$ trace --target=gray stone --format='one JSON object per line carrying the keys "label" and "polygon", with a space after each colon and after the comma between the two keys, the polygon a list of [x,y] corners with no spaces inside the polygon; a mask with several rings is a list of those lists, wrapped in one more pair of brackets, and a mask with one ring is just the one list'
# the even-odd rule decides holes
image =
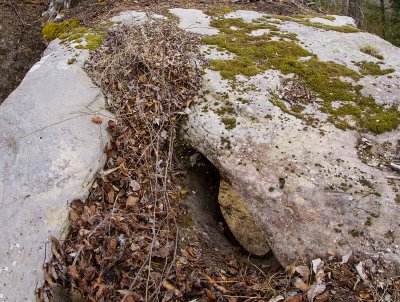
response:
{"label": "gray stone", "polygon": [[219,30],[210,26],[210,20],[212,19],[201,11],[196,9],[189,9],[175,8],[168,10],[173,14],[179,17],[179,27],[188,31],[191,32],[204,35],[214,35],[219,33]]}
{"label": "gray stone", "polygon": [[150,19],[162,20],[166,19],[166,17],[158,14],[149,13],[141,11],[136,11],[130,10],[132,11],[124,11],[117,15],[111,18],[110,21],[118,23],[122,23],[124,25],[130,26],[134,26],[142,24]]}
{"label": "gray stone", "polygon": [[[17,89],[0,105],[0,226],[2,231],[0,243],[0,301],[35,301],[34,293],[37,283],[43,280],[42,268],[46,253],[46,244],[50,235],[60,237],[67,222],[68,210],[67,203],[76,198],[81,198],[86,195],[96,173],[104,164],[106,157],[103,150],[109,138],[106,129],[106,121],[102,124],[94,124],[91,120],[94,115],[101,115],[107,122],[109,114],[104,110],[105,102],[100,90],[91,81],[82,68],[83,62],[89,56],[87,51],[73,52],[56,41],[52,41],[41,60],[33,66]],[[68,64],[72,58],[76,59],[76,63]],[[51,248],[47,244],[47,254]]]}
{"label": "gray stone", "polygon": [[317,17],[310,18],[309,22],[318,23],[331,26],[351,26],[356,27],[356,25],[354,19],[348,16],[329,15],[329,17],[334,18],[334,20],[329,20],[325,18]]}

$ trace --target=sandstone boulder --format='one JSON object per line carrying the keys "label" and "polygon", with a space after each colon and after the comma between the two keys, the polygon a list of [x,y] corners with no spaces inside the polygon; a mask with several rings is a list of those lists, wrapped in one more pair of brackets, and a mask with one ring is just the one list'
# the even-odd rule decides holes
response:
{"label": "sandstone boulder", "polygon": [[[0,106],[0,226],[1,230],[0,251],[0,301],[34,301],[34,291],[38,283],[43,281],[42,266],[50,250],[49,235],[60,237],[67,223],[68,211],[68,202],[86,195],[98,170],[103,167],[106,157],[103,151],[109,138],[106,130],[107,120],[112,116],[104,109],[105,101],[99,88],[95,87],[90,79],[82,69],[83,63],[88,56],[88,51],[69,50],[57,40],[51,43],[40,61],[32,67],[20,85]],[[106,121],[99,125],[92,122],[93,116],[100,116]]]}
{"label": "sandstone boulder", "polygon": [[[332,255],[344,255],[352,251],[383,258],[398,266],[400,259],[400,231],[398,217],[400,212],[399,175],[394,165],[398,164],[399,157],[400,49],[374,35],[357,30],[348,19],[337,16],[326,18],[337,22],[323,22],[306,16],[295,18],[267,15],[249,11],[215,11],[207,17],[205,11],[194,14],[191,22],[186,19],[182,28],[192,31],[199,24],[207,29],[203,40],[207,45],[203,51],[210,60],[204,76],[204,97],[193,105],[183,130],[189,142],[212,162],[241,198],[266,236],[266,240],[277,258],[285,266],[297,261]],[[186,14],[184,10],[174,10],[178,17]],[[218,33],[212,33],[211,27],[217,28]]]}

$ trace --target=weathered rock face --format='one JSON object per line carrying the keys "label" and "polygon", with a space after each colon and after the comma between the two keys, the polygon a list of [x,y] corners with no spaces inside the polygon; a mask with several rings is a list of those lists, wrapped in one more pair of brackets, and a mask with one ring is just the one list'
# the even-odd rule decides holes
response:
{"label": "weathered rock face", "polygon": [[[204,76],[204,97],[193,105],[184,129],[189,142],[218,167],[223,178],[228,180],[239,194],[266,236],[269,246],[282,264],[287,265],[300,259],[305,260],[334,254],[343,255],[353,251],[384,258],[396,265],[400,263],[400,231],[398,217],[400,211],[399,176],[397,171],[389,168],[388,164],[399,160],[398,138],[400,91],[400,49],[373,35],[357,31],[346,18],[329,17],[331,24],[314,23],[319,19],[301,18],[297,19],[275,16],[266,16],[256,12],[238,11],[226,14],[219,12],[212,14],[211,22],[200,13],[193,15],[192,26],[186,19],[184,28],[193,31],[197,24],[206,29],[204,41],[210,46],[204,52],[211,60]],[[185,10],[173,10],[177,16],[185,15]],[[220,33],[214,36],[210,29],[213,25]]]}
{"label": "weathered rock face", "polygon": [[254,255],[259,256],[265,256],[270,250],[266,238],[266,236],[258,225],[250,211],[248,209],[246,204],[238,192],[234,189],[225,181],[221,181],[219,191],[218,201],[223,216],[232,233],[241,245],[248,251]]}
{"label": "weathered rock face", "polygon": [[[4,102],[0,107],[0,225],[1,229],[0,252],[0,301],[34,301],[34,291],[37,283],[43,280],[41,268],[46,256],[45,247],[49,235],[60,236],[68,214],[67,202],[85,195],[96,173],[104,164],[106,157],[102,150],[109,139],[105,123],[99,125],[90,121],[94,115],[111,116],[104,109],[105,101],[99,88],[95,87],[81,67],[88,55],[87,51],[71,51],[53,40],[40,61],[32,67],[20,85]],[[47,243],[47,253],[51,249]]]}

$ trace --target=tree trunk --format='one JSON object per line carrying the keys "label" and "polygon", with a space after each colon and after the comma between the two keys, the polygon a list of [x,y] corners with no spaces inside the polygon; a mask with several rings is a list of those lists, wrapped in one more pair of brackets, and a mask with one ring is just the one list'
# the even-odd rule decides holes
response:
{"label": "tree trunk", "polygon": [[349,0],[342,0],[342,14],[344,15],[348,15],[349,9]]}
{"label": "tree trunk", "polygon": [[386,21],[385,8],[385,4],[384,0],[380,0],[380,7],[381,17],[382,33],[382,37],[385,38],[386,38]]}

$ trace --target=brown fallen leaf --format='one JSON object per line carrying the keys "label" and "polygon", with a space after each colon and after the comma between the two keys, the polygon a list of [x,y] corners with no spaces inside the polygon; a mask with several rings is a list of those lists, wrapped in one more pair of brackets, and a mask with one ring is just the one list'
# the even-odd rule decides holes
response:
{"label": "brown fallen leaf", "polygon": [[51,250],[53,255],[60,263],[64,263],[64,260],[59,251],[61,251],[61,246],[58,240],[54,236],[50,236],[51,246]]}
{"label": "brown fallen leaf", "polygon": [[109,120],[108,123],[108,130],[111,132],[115,132],[117,128],[117,126],[115,122],[111,120]]}
{"label": "brown fallen leaf", "polygon": [[131,195],[127,197],[126,205],[128,208],[132,208],[136,207],[136,206],[139,201],[139,197]]}
{"label": "brown fallen leaf", "polygon": [[112,190],[108,191],[107,196],[106,195],[107,202],[112,203],[113,203],[115,198],[115,194],[114,190],[110,189]]}
{"label": "brown fallen leaf", "polygon": [[164,280],[162,284],[164,288],[168,291],[174,291],[176,289],[173,285],[168,282],[169,281]]}
{"label": "brown fallen leaf", "polygon": [[180,192],[182,198],[183,198],[188,194],[188,190],[186,189],[181,189]]}
{"label": "brown fallen leaf", "polygon": [[92,118],[92,122],[97,124],[101,124],[103,121],[104,120],[100,117],[98,116],[96,116]]}
{"label": "brown fallen leaf", "polygon": [[[316,297],[315,300],[316,301],[325,302],[329,301],[329,295],[330,297],[329,290],[324,291],[322,294],[321,294]],[[367,300],[366,298],[365,300]]]}
{"label": "brown fallen leaf", "polygon": [[161,248],[157,251],[154,251],[153,254],[154,256],[165,259],[166,258],[167,258],[170,252],[170,248],[167,246],[165,246]]}
{"label": "brown fallen leaf", "polygon": [[71,212],[70,210],[70,214],[69,217],[70,215],[70,220],[74,222],[77,222],[75,221],[79,220],[80,217],[76,211],[72,210]]}
{"label": "brown fallen leaf", "polygon": [[206,288],[205,287],[204,292],[209,300],[212,301],[216,301],[217,299],[214,293],[210,290]]}
{"label": "brown fallen leaf", "polygon": [[299,289],[303,291],[303,292],[307,292],[310,288],[310,285],[307,284],[303,282],[301,278],[297,277],[295,277],[293,283],[294,286]]}
{"label": "brown fallen leaf", "polygon": [[109,241],[108,246],[108,251],[110,252],[114,252],[116,250],[117,246],[117,239],[115,238],[113,238]]}
{"label": "brown fallen leaf", "polygon": [[76,266],[74,265],[69,268],[69,272],[70,276],[74,279],[79,279],[80,275],[79,277],[79,272]]}
{"label": "brown fallen leaf", "polygon": [[218,285],[218,283],[209,276],[207,275],[205,275],[205,277],[207,281],[208,282],[213,285],[213,287],[222,292],[222,293],[226,293],[227,291],[227,289],[220,285]]}
{"label": "brown fallen leaf", "polygon": [[175,296],[179,297],[182,296],[182,293],[174,286],[170,283],[168,281],[164,280],[162,283],[163,286],[167,291],[172,292],[173,292]]}
{"label": "brown fallen leaf", "polygon": [[284,300],[283,302],[300,302],[304,301],[303,298],[303,296],[301,295],[297,295],[295,296],[289,297]]}

